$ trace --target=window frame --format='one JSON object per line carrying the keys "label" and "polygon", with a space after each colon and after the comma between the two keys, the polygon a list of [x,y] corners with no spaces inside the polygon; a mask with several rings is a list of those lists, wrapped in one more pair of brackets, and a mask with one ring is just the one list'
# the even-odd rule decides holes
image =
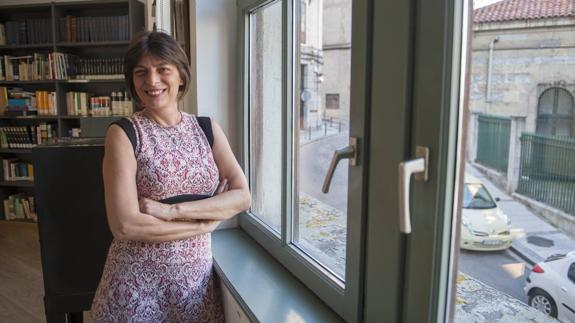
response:
{"label": "window frame", "polygon": [[[293,227],[293,188],[296,182],[293,162],[294,152],[294,135],[293,130],[297,121],[293,114],[299,113],[299,103],[295,91],[299,91],[299,59],[295,53],[299,53],[299,34],[300,28],[297,18],[300,0],[237,0],[239,60],[238,67],[238,105],[241,117],[238,123],[241,136],[241,164],[248,178],[251,178],[249,163],[249,142],[250,112],[249,107],[250,43],[250,14],[257,10],[277,1],[282,2],[282,111],[283,115],[282,136],[282,152],[287,157],[282,159],[282,173],[281,238],[262,221],[248,212],[242,213],[238,221],[240,228],[256,241],[289,271],[330,307],[333,311],[349,322],[361,321],[362,312],[361,307],[363,260],[363,230],[365,219],[365,190],[359,195],[362,205],[358,206],[360,214],[351,217],[348,212],[347,231],[346,266],[346,277],[345,286],[340,282],[336,275],[316,262],[309,256],[292,244],[290,233],[298,229]],[[353,1],[352,38],[363,46],[357,54],[352,54],[352,62],[351,81],[357,80],[357,101],[365,102],[367,66],[354,70],[354,61],[362,61],[365,66],[368,23],[368,0]],[[368,132],[362,116],[359,120],[350,120],[350,126],[355,125],[361,132],[358,136],[363,139]],[[365,18],[356,23],[358,12]],[[364,178],[367,167],[360,168]],[[366,181],[362,181],[362,188],[366,187]],[[360,141],[360,151],[364,150]],[[350,136],[354,135],[350,128]]]}
{"label": "window frame", "polygon": [[[537,101],[536,132],[545,134],[555,136],[557,131],[557,122],[567,119],[571,120],[571,136],[575,136],[575,96],[567,89],[560,86],[552,86],[544,89],[538,96]],[[558,97],[562,92],[566,94],[571,102],[571,110],[569,114],[563,114],[558,112]],[[553,96],[552,103],[553,104],[551,113],[544,113],[541,111],[542,107],[542,101],[547,93],[552,93]],[[543,133],[542,131],[543,125],[547,125],[551,129],[551,134]]]}

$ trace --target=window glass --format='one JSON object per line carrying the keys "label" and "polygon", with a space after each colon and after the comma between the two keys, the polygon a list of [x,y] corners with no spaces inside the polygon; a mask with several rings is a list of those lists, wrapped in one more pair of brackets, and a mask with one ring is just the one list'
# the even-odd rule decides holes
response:
{"label": "window glass", "polygon": [[250,15],[249,22],[250,26],[249,99],[249,172],[250,187],[253,201],[251,211],[254,215],[277,232],[281,232],[282,186],[282,162],[285,156],[282,152],[282,46],[282,20],[281,1],[276,1],[264,7],[258,9]]}
{"label": "window glass", "polygon": [[496,207],[495,203],[483,185],[479,184],[464,184],[463,203],[463,208],[476,209],[487,209]]}
{"label": "window glass", "polygon": [[[462,186],[460,233],[455,321],[467,322],[504,321],[510,317],[506,313],[514,312],[512,320],[519,322],[532,320],[543,321],[554,315],[561,321],[570,321],[557,306],[565,301],[552,293],[560,288],[558,282],[544,279],[558,269],[550,261],[548,267],[535,265],[559,254],[565,254],[575,249],[575,230],[558,219],[575,217],[575,147],[573,109],[575,90],[575,61],[565,62],[562,55],[575,55],[575,49],[561,55],[563,43],[572,41],[575,28],[573,24],[564,24],[549,16],[543,8],[530,7],[529,1],[516,0],[517,7],[510,8],[507,1],[475,0],[470,38],[469,101],[464,115],[468,115],[467,126],[463,128],[466,139],[464,167],[466,177],[473,176],[476,180]],[[563,11],[567,7],[561,0],[549,0],[556,10]],[[571,265],[570,276],[575,283],[575,265]],[[557,22],[555,28],[547,29],[548,24]],[[491,95],[492,101],[486,101],[487,93]],[[567,267],[562,268],[565,276]]]}
{"label": "window glass", "polygon": [[322,192],[322,185],[335,150],[347,146],[349,138],[351,39],[351,0],[341,1],[302,1],[308,4],[300,6],[298,22],[306,24],[306,39],[300,39],[299,50],[296,54],[300,72],[298,82],[299,86],[296,96],[299,107],[294,109],[295,158],[294,213],[294,229],[292,241],[302,250],[343,280],[345,275],[346,239],[347,235],[348,161],[343,160],[336,169],[328,193]]}

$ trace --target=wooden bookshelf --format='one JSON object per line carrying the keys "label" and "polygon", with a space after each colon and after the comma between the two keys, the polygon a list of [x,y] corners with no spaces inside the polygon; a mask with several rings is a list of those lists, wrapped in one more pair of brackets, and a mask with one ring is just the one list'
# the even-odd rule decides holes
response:
{"label": "wooden bookshelf", "polygon": [[58,42],[55,46],[62,47],[86,47],[107,46],[127,46],[129,43],[129,41],[98,41],[96,42]]}
{"label": "wooden bookshelf", "polygon": [[[97,75],[122,74],[124,69],[112,64],[121,63],[123,55],[129,44],[130,37],[144,29],[145,5],[139,0],[89,0],[78,2],[47,2],[40,4],[5,5],[0,4],[0,22],[5,27],[10,23],[10,36],[4,38],[8,41],[0,47],[0,58],[4,64],[4,57],[8,56],[9,62],[13,59],[17,66],[15,72],[20,73],[18,68],[24,59],[19,57],[31,56],[34,63],[51,53],[61,53],[73,58],[73,68],[64,68],[65,73],[73,76],[75,71],[88,68]],[[120,116],[101,117],[70,114],[67,104],[67,92],[85,93],[95,97],[111,97],[112,93],[127,92],[123,77],[119,79],[63,79],[55,76],[34,80],[34,73],[27,81],[25,73],[22,80],[8,80],[0,78],[0,88],[17,88],[40,95],[43,91],[54,97],[55,114],[44,114],[25,116],[0,115],[0,127],[36,127],[42,124],[51,125],[54,138],[66,138],[80,129],[93,136],[100,128],[102,135],[109,124]],[[0,203],[12,195],[34,196],[34,181],[0,181]],[[32,149],[28,148],[0,147],[0,159],[27,162],[32,162]],[[0,220],[5,219],[4,208],[0,206]],[[0,179],[4,179],[4,169],[0,163]],[[104,66],[108,69],[101,71],[95,68]]]}
{"label": "wooden bookshelf", "polygon": [[29,149],[16,149],[0,148],[0,154],[31,154],[33,150]]}
{"label": "wooden bookshelf", "polygon": [[34,182],[32,181],[23,180],[20,180],[16,181],[0,181],[0,186],[7,187],[28,187],[33,188],[34,186]]}

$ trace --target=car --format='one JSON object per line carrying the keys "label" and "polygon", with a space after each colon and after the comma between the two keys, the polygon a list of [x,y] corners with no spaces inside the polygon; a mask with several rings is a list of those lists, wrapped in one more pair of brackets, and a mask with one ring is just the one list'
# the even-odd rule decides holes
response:
{"label": "car", "polygon": [[551,256],[544,261],[536,264],[527,278],[524,290],[528,298],[528,304],[533,307],[565,323],[569,322],[575,323],[575,250],[569,253]]}
{"label": "car", "polygon": [[462,249],[478,251],[488,251],[503,250],[509,248],[512,243],[513,237],[511,233],[511,223],[508,217],[498,206],[496,202],[499,199],[494,199],[480,180],[470,174],[466,174],[464,183],[462,208],[461,217],[461,231],[460,246]]}

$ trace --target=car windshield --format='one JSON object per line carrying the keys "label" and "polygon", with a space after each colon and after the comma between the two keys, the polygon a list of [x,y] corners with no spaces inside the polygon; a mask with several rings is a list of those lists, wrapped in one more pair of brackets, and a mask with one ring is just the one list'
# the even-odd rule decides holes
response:
{"label": "car windshield", "polygon": [[477,183],[475,184],[464,184],[463,208],[474,209],[488,209],[497,207],[495,203],[490,195],[482,184]]}

